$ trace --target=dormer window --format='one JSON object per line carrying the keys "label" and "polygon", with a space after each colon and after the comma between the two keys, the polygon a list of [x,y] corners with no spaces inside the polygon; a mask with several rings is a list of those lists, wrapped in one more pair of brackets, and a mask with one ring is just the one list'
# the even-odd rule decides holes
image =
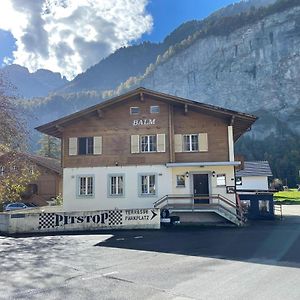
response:
{"label": "dormer window", "polygon": [[138,107],[130,107],[130,114],[132,115],[136,115],[140,114],[140,108]]}
{"label": "dormer window", "polygon": [[158,106],[150,106],[150,113],[153,114],[161,112],[160,111],[160,107]]}

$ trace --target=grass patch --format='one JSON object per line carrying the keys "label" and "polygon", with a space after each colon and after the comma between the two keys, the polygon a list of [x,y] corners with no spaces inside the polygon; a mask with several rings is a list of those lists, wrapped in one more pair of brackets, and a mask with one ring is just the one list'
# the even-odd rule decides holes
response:
{"label": "grass patch", "polygon": [[297,191],[297,189],[288,189],[290,190],[281,191],[274,194],[274,199],[277,203],[286,204],[300,204],[300,191]]}

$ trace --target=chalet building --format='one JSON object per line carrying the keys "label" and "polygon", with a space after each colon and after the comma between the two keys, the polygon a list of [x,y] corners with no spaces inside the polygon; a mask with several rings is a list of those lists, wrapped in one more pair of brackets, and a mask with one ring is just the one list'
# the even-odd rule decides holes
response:
{"label": "chalet building", "polygon": [[273,175],[268,161],[246,161],[242,163],[242,167],[236,173],[236,190],[263,190],[265,191],[269,189],[269,180]]}
{"label": "chalet building", "polygon": [[235,166],[241,163],[234,158],[234,143],[257,120],[254,116],[201,103],[153,91],[143,88],[139,88],[122,95],[36,128],[40,132],[60,138],[62,143],[63,188],[64,210],[69,211],[120,209],[138,209],[155,207],[166,208],[173,215],[180,215],[181,221],[202,222],[214,222],[226,219],[236,222]]}
{"label": "chalet building", "polygon": [[21,196],[21,201],[25,203],[33,203],[38,206],[43,206],[47,205],[52,202],[55,197],[62,193],[62,170],[60,161],[56,159],[45,157],[40,156],[27,153],[23,153],[13,154],[17,157],[13,160],[16,164],[12,166],[13,170],[7,170],[7,165],[6,163],[10,154],[11,153],[7,153],[0,155],[0,182],[4,175],[5,176],[7,172],[18,172],[19,167],[17,161],[26,160],[31,169],[38,174],[38,177],[33,181],[28,184],[27,189]]}
{"label": "chalet building", "polygon": [[268,161],[245,161],[244,162],[242,158],[242,163],[240,168],[236,172],[236,191],[240,200],[245,216],[249,219],[255,220],[260,219],[274,219],[274,207],[273,196],[274,190],[269,190],[269,180],[273,175]]}

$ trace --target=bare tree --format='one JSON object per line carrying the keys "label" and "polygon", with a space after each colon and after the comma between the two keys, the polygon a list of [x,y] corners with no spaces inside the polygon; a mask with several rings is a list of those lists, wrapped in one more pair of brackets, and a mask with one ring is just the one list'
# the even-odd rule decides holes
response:
{"label": "bare tree", "polygon": [[12,96],[13,86],[8,83],[3,76],[3,74],[0,74],[0,203],[4,201],[13,201],[21,199],[21,195],[26,191],[27,185],[39,175],[32,168],[32,164],[22,152],[26,150],[26,141],[27,133],[22,111],[18,104],[18,100],[16,97]]}
{"label": "bare tree", "polygon": [[7,148],[11,150],[24,149],[26,142],[26,137],[27,133],[25,127],[26,129],[24,118],[22,117],[22,113],[21,109],[18,105],[18,101],[16,97],[12,96],[8,96],[8,91],[9,91],[15,88],[5,80],[3,76],[0,75],[0,144],[2,149],[0,149],[1,152],[5,151]]}

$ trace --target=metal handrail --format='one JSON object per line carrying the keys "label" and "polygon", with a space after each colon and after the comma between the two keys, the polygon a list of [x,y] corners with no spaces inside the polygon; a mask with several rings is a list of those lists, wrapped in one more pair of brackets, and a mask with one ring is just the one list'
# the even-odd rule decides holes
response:
{"label": "metal handrail", "polygon": [[[164,207],[169,205],[169,200],[172,199],[191,199],[191,207],[193,211],[195,208],[195,206],[210,207],[214,206],[214,207],[218,206],[225,210],[229,213],[237,218],[241,221],[244,221],[243,215],[243,211],[239,205],[235,205],[228,199],[222,195],[218,194],[214,194],[206,196],[196,196],[189,194],[170,194],[165,195],[154,203],[154,207],[156,207],[164,203]],[[201,200],[204,199],[217,199],[219,203],[203,204],[196,204],[195,205],[194,200]],[[222,204],[224,203],[238,211],[238,213],[234,213]],[[171,204],[176,205],[176,202]]]}

